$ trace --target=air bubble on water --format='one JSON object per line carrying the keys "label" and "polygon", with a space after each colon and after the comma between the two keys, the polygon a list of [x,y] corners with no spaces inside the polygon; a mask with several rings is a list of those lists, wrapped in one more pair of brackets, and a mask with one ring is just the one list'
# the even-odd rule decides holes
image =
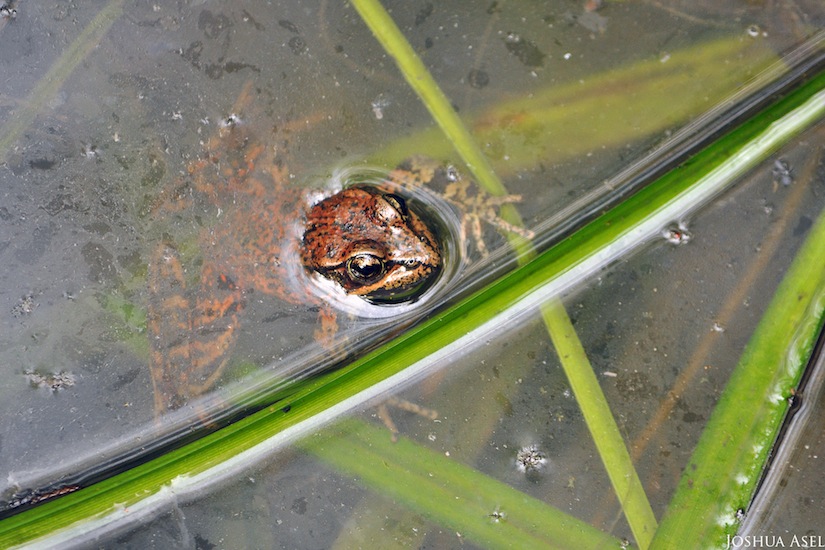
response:
{"label": "air bubble on water", "polygon": [[456,167],[452,165],[448,165],[446,168],[446,176],[449,182],[457,182],[460,178],[460,174],[456,168]]}
{"label": "air bubble on water", "polygon": [[756,38],[760,36],[766,37],[768,33],[764,31],[756,24],[751,24],[746,30],[747,35],[752,38]]}

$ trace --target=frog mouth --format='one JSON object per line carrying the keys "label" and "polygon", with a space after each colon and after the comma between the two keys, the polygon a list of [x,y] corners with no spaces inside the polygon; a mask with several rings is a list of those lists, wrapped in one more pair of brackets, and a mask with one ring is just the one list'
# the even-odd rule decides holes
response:
{"label": "frog mouth", "polygon": [[[426,274],[416,276],[416,282],[404,284],[394,288],[380,287],[362,292],[354,291],[350,293],[359,296],[369,302],[378,305],[390,305],[402,303],[411,303],[415,302],[425,294],[434,284],[441,272],[441,265],[428,265],[423,267],[426,269]],[[393,269],[406,270],[407,266],[390,266],[388,271]]]}

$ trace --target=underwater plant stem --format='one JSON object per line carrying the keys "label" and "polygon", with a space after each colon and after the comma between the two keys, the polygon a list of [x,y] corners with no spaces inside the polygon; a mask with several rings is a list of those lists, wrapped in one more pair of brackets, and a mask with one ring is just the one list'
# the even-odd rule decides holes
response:
{"label": "underwater plant stem", "polygon": [[613,418],[611,411],[581,342],[577,336],[566,310],[558,299],[552,299],[541,307],[542,317],[587,425],[639,548],[644,549],[649,546],[657,527],[657,522],[625,443]]}
{"label": "underwater plant stem", "polygon": [[[426,67],[390,16],[378,0],[352,0],[352,4],[387,53],[392,56],[405,79],[421,100],[459,155],[480,187],[492,195],[500,197],[509,193],[492,168],[490,163],[451,104]],[[515,207],[509,203],[500,208],[500,215],[506,221],[517,226],[523,226],[523,222]],[[529,254],[529,244],[526,238],[511,233],[508,238],[518,254]]]}
{"label": "underwater plant stem", "polygon": [[443,132],[449,139],[482,188],[494,195],[505,195],[508,191],[495,174],[486,158],[449,101],[393,20],[378,0],[354,0],[351,2],[387,53],[392,56],[406,81],[419,97]]}
{"label": "underwater plant stem", "polygon": [[4,161],[13,144],[39,114],[43,113],[49,103],[74,70],[97,46],[121,13],[123,0],[110,0],[53,63],[48,71],[30,92],[27,100],[18,110],[14,110],[5,124],[0,127],[0,164]]}
{"label": "underwater plant stem", "polygon": [[442,453],[401,437],[393,443],[383,427],[352,419],[345,419],[317,436],[301,440],[297,445],[348,476],[355,476],[364,484],[394,502],[402,502],[416,513],[456,533],[462,541],[467,540],[485,548],[614,548],[622,543],[616,538],[586,523]]}

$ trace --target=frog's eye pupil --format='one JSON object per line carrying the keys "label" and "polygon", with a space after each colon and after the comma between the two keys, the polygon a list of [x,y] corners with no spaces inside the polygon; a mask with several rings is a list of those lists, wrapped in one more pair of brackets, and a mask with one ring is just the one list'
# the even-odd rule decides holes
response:
{"label": "frog's eye pupil", "polygon": [[353,256],[347,260],[346,267],[347,273],[351,280],[360,284],[370,284],[378,280],[384,273],[385,268],[384,263],[381,259],[373,254],[367,253],[361,253]]}
{"label": "frog's eye pupil", "polygon": [[384,197],[401,215],[403,217],[407,217],[409,214],[409,212],[405,199],[398,195],[394,194],[385,194]]}

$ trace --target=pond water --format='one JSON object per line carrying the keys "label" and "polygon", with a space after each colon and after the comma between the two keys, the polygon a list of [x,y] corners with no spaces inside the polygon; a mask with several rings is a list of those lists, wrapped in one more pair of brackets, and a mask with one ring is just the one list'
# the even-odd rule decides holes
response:
{"label": "pond water", "polygon": [[[289,276],[303,274],[295,245],[306,201],[341,184],[340,174],[387,173],[410,157],[423,154],[470,177],[417,98],[350,5],[336,2],[109,2],[52,5],[18,2],[0,24],[0,257],[3,263],[0,314],[0,465],[5,512],[60,482],[98,477],[152,448],[231,415],[280,388],[358,356],[510,269],[516,262],[494,220],[482,221],[480,234],[458,228],[467,211],[459,201],[448,208],[448,268],[430,296],[394,315],[375,318],[330,308]],[[653,161],[685,147],[745,90],[768,85],[777,75],[765,71],[816,33],[825,21],[823,6],[815,0],[784,4],[735,2],[592,2],[385,2],[391,14],[471,130],[516,203],[539,248],[555,242],[605,205],[630,193]],[[661,516],[719,394],[792,258],[822,208],[822,127],[800,137],[690,219],[683,245],[660,239],[583,281],[563,299],[630,449],[656,516]],[[574,516],[617,539],[633,540],[546,331],[536,315],[444,361],[402,392],[405,400],[438,412],[435,418],[400,410],[388,412],[402,436]],[[151,523],[120,526],[99,542],[131,546],[331,547],[388,542],[450,548],[464,543],[460,533],[357,483],[358,474],[331,464],[322,451],[305,442],[271,454],[215,488],[188,494],[150,512]],[[280,276],[262,275],[247,245],[267,238]],[[216,321],[202,316],[228,296],[244,303]],[[354,416],[368,427],[380,424],[375,402]],[[357,440],[360,427],[344,423],[327,433]],[[219,187],[244,170],[252,171],[241,189]],[[276,210],[271,237],[257,221]],[[503,521],[508,510],[492,508],[483,522]],[[199,341],[220,349],[195,358]],[[162,266],[181,263],[180,276]],[[169,359],[186,348],[185,360]]]}

